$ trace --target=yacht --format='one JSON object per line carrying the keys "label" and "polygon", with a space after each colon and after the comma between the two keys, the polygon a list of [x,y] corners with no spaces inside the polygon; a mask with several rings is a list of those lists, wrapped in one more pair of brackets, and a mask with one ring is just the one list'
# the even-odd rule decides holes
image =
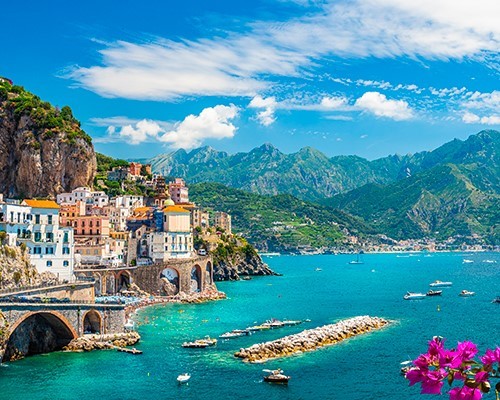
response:
{"label": "yacht", "polygon": [[423,293],[418,293],[408,292],[403,296],[404,300],[417,300],[426,298],[427,295]]}
{"label": "yacht", "polygon": [[463,263],[473,263],[474,261],[469,259],[465,259],[464,258]]}
{"label": "yacht", "polygon": [[287,384],[291,377],[289,376],[284,375],[284,371],[280,369],[276,370],[271,370],[265,369],[262,371],[268,373],[268,375],[264,376],[263,379],[266,382],[272,383]]}
{"label": "yacht", "polygon": [[241,332],[237,332],[233,331],[232,332],[228,332],[223,334],[218,337],[222,339],[227,339],[240,337],[246,335],[246,333]]}
{"label": "yacht", "polygon": [[364,264],[364,263],[360,257],[360,253],[357,253],[356,260],[352,260],[347,263],[353,265],[358,264]]}
{"label": "yacht", "polygon": [[459,294],[459,296],[464,297],[470,297],[475,295],[475,292],[470,291],[466,290],[462,290]]}
{"label": "yacht", "polygon": [[191,377],[191,375],[187,373],[186,373],[179,375],[177,378],[177,382],[180,384],[187,383]]}
{"label": "yacht", "polygon": [[452,286],[452,282],[448,281],[443,281],[437,280],[435,281],[428,286],[435,287],[447,287]]}
{"label": "yacht", "polygon": [[425,294],[428,296],[441,296],[442,292],[442,290],[430,290]]}
{"label": "yacht", "polygon": [[498,296],[491,302],[494,303],[500,303],[500,296]]}

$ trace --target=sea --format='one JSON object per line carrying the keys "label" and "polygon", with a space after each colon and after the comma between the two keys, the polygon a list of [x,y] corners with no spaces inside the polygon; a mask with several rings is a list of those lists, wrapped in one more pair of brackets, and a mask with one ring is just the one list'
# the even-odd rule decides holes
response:
{"label": "sea", "polygon": [[[33,356],[0,366],[0,399],[18,399],[41,400],[74,399],[126,400],[139,399],[231,399],[294,400],[343,399],[347,400],[388,399],[420,399],[419,388],[410,386],[400,374],[401,362],[416,357],[426,350],[427,341],[437,335],[445,338],[447,345],[454,347],[458,341],[471,340],[482,350],[500,345],[500,305],[491,302],[500,292],[500,253],[402,253],[396,254],[364,254],[363,264],[351,265],[352,255],[277,256],[264,258],[270,267],[283,276],[255,277],[249,281],[221,282],[216,285],[229,296],[226,300],[196,305],[178,304],[155,306],[141,310],[134,316],[142,339],[137,346],[144,354],[136,356],[112,351],[97,351],[86,353],[59,352]],[[260,364],[247,364],[232,355],[241,348],[359,315],[379,316],[393,321],[390,326],[316,351]],[[181,347],[182,342],[208,336],[215,337],[234,329],[241,329],[272,318],[310,321],[301,324],[219,342],[215,347],[204,349],[186,349]],[[443,296],[411,301],[402,300],[407,291],[428,292],[430,283],[436,280],[451,281],[454,285],[443,289]],[[263,369],[281,369],[292,378],[287,386],[269,384],[262,381]],[[177,376],[186,372],[192,376],[187,386],[176,383]],[[464,289],[475,292],[475,297],[463,298],[457,294]]]}

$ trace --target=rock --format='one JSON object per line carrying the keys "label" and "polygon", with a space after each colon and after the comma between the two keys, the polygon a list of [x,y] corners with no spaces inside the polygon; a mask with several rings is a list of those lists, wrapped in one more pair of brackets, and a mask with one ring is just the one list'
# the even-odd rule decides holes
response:
{"label": "rock", "polygon": [[264,263],[259,255],[255,252],[254,254],[238,252],[234,255],[221,260],[214,257],[214,280],[217,281],[237,280],[241,279],[240,276],[279,275],[270,269],[268,265]]}

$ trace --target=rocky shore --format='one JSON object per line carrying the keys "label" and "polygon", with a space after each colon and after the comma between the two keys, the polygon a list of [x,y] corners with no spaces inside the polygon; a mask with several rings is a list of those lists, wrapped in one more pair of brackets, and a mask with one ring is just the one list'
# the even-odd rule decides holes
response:
{"label": "rocky shore", "polygon": [[136,344],[140,339],[140,335],[136,332],[124,332],[126,333],[107,334],[101,335],[97,334],[89,335],[85,335],[72,340],[68,345],[62,349],[66,351],[87,351],[108,349],[112,349],[116,347],[124,347]]}
{"label": "rocky shore", "polygon": [[222,259],[214,256],[214,281],[228,281],[240,280],[242,276],[254,276],[275,275],[279,275],[270,269],[268,265],[263,262],[261,258],[256,252],[248,253],[238,252],[232,256]]}
{"label": "rocky shore", "polygon": [[272,359],[284,357],[308,351],[312,351],[318,348],[338,343],[348,338],[379,329],[389,324],[389,321],[378,317],[363,316],[359,316],[344,320],[337,323],[303,331],[297,334],[287,336],[273,341],[257,344],[247,348],[243,348],[234,354],[235,357],[242,358],[245,362],[258,363]]}

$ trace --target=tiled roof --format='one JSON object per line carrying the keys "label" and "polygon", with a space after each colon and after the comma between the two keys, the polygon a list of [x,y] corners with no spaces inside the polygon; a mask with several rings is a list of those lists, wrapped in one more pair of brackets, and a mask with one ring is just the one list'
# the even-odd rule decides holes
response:
{"label": "tiled roof", "polygon": [[25,199],[24,202],[27,205],[33,208],[42,208],[55,209],[59,209],[60,207],[55,201],[51,200],[43,200],[29,199]]}
{"label": "tiled roof", "polygon": [[182,207],[177,205],[172,205],[165,207],[163,210],[164,213],[190,213],[189,211]]}

